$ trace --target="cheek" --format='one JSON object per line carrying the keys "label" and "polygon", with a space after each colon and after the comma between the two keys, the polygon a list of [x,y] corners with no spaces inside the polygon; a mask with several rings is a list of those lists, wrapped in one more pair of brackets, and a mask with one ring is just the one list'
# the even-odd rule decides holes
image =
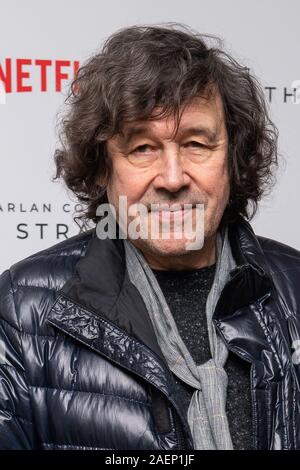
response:
{"label": "cheek", "polygon": [[229,195],[229,176],[228,172],[227,165],[221,165],[223,166],[217,165],[212,166],[200,172],[199,171],[198,183],[200,187],[205,191],[210,198],[218,200],[222,200]]}
{"label": "cheek", "polygon": [[148,175],[138,173],[133,171],[132,168],[124,167],[124,165],[116,166],[113,170],[111,178],[107,188],[107,193],[109,201],[116,204],[119,196],[126,196],[128,204],[132,204],[137,202],[141,199],[145,192],[148,186],[150,180]]}

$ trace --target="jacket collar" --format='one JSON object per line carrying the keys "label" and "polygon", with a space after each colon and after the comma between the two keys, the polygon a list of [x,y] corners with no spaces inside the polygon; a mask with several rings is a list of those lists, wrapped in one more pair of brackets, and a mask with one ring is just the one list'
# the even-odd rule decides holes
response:
{"label": "jacket collar", "polygon": [[258,239],[249,223],[240,215],[236,223],[228,224],[228,236],[233,256],[237,266],[230,272],[230,279],[225,286],[220,297],[214,314],[214,318],[219,320],[234,314],[234,312],[259,300],[269,295],[272,285],[272,279],[267,261]]}
{"label": "jacket collar", "polygon": [[236,222],[228,224],[228,234],[232,252],[238,266],[249,265],[260,274],[269,276],[269,268],[265,256],[258,239],[253,230],[249,222],[241,216],[239,216]]}

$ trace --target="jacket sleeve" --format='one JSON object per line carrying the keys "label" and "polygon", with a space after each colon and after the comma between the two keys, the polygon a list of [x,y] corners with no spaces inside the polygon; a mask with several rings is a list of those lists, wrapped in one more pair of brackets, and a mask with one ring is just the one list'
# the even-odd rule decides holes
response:
{"label": "jacket sleeve", "polygon": [[7,270],[0,275],[0,450],[30,449],[34,449],[34,430],[28,385],[26,380],[22,347],[22,332],[18,320],[10,272],[11,271]]}

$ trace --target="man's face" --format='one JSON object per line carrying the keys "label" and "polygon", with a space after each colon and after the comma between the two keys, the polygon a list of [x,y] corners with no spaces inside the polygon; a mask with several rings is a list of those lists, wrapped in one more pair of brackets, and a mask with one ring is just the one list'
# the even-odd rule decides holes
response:
{"label": "man's face", "polygon": [[[173,117],[126,123],[121,132],[107,141],[108,156],[112,161],[112,174],[107,187],[108,202],[115,206],[117,214],[119,214],[119,196],[127,196],[127,207],[133,204],[141,203],[150,208],[151,204],[204,204],[204,244],[215,236],[229,197],[228,157],[228,141],[221,98],[219,94],[214,94],[209,101],[197,97],[183,112],[177,134],[172,138],[175,122]],[[132,240],[135,245],[150,256],[175,257],[186,255],[186,239],[184,235],[179,239],[175,237],[152,239],[153,238]],[[151,226],[150,216],[159,215],[148,212],[149,226]],[[192,209],[193,223],[196,215],[195,209]]]}

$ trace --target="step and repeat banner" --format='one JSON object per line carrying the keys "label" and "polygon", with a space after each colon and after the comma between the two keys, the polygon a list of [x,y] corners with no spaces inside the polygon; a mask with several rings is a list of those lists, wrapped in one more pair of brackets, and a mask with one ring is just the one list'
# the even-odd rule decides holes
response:
{"label": "step and repeat banner", "polygon": [[250,68],[262,85],[271,115],[280,132],[279,144],[280,166],[277,175],[277,184],[270,195],[262,201],[252,224],[257,234],[272,238],[300,249],[300,226],[298,205],[300,193],[299,177],[300,173],[299,149],[300,125],[300,30],[299,26],[300,4],[298,0],[276,1],[214,0],[176,1],[111,0],[107,2],[99,0],[54,0],[41,2],[36,0],[13,0],[9,2],[1,1],[0,54],[0,249],[0,272],[19,260],[78,233],[82,228],[72,220],[81,207],[72,194],[67,192],[61,182],[51,182],[55,172],[53,154],[59,143],[56,126],[57,120],[64,109],[68,88],[76,72],[88,57],[100,49],[104,40],[117,29],[135,24],[160,24],[170,22],[180,22],[199,32],[217,35],[223,40],[224,48],[243,64]]}

